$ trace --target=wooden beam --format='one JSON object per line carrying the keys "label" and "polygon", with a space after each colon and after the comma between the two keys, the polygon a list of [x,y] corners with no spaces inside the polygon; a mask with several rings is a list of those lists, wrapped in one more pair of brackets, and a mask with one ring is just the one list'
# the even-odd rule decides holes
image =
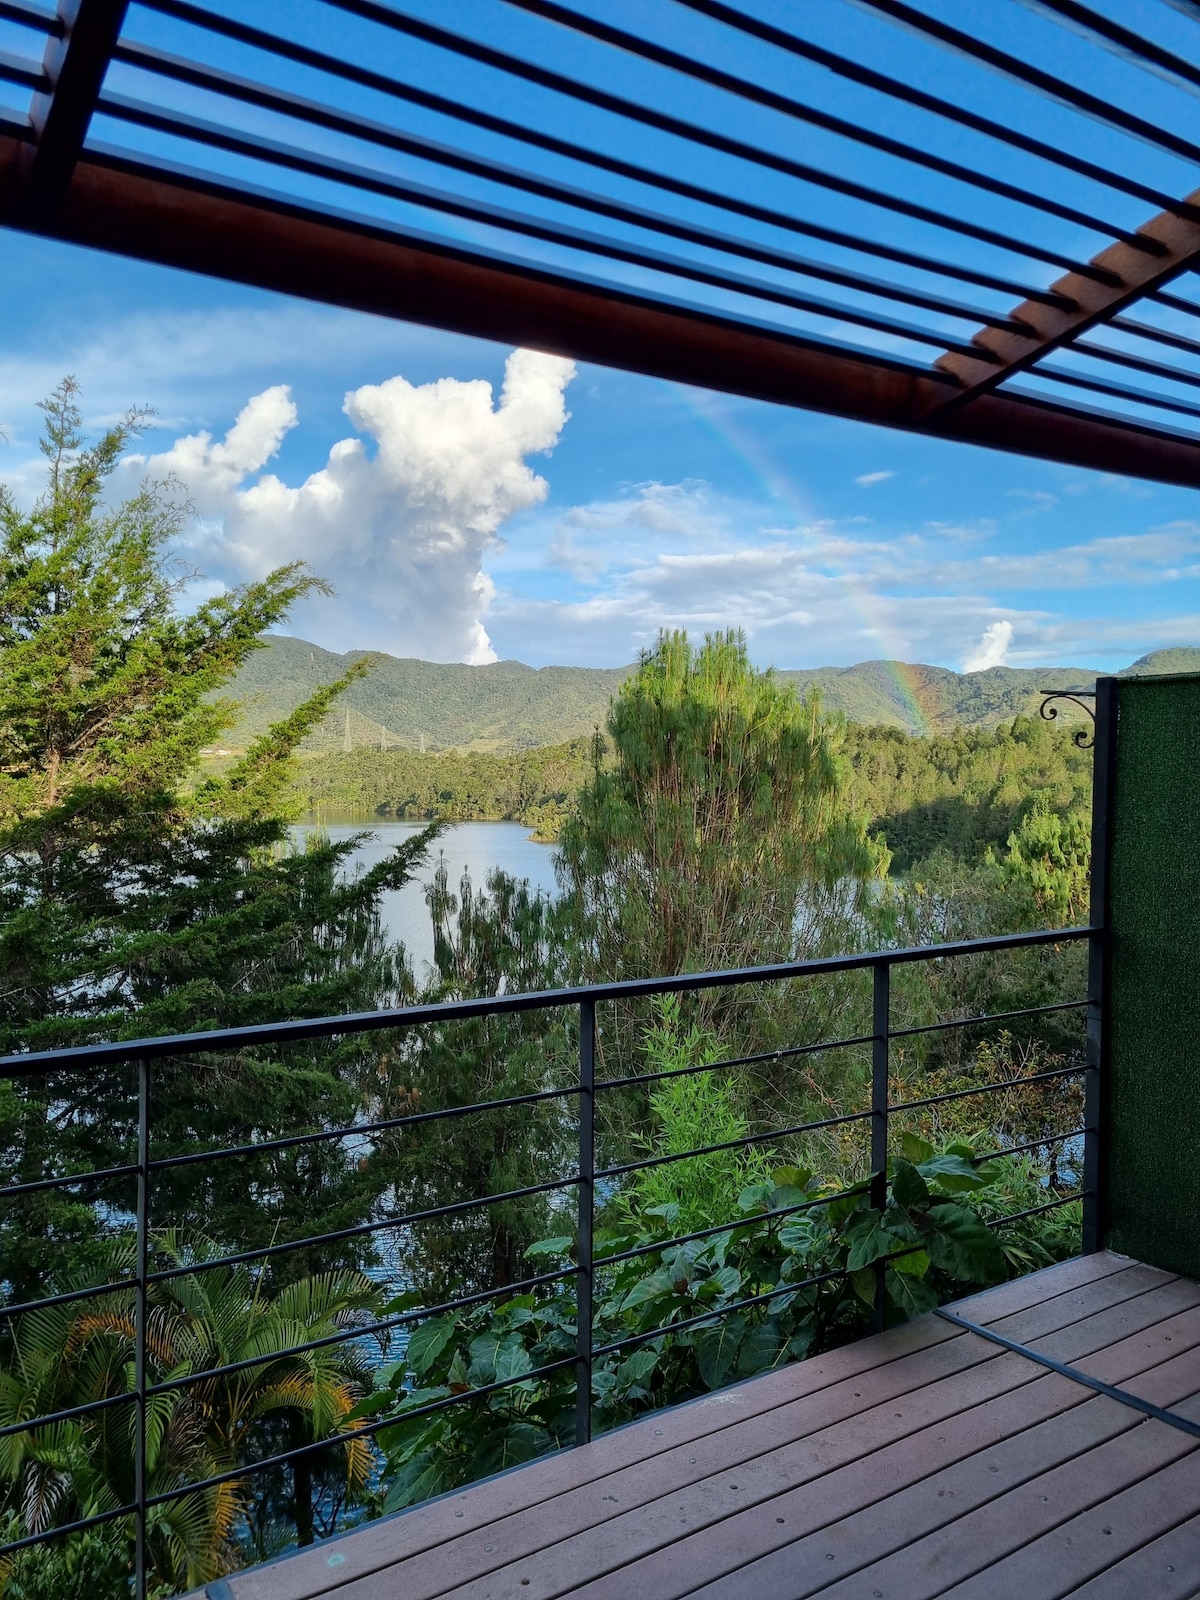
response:
{"label": "wooden beam", "polygon": [[1167,431],[1092,415],[1060,405],[990,395],[934,427],[926,419],[954,389],[950,377],[745,322],[482,254],[444,241],[399,234],[360,218],[316,212],[278,195],[223,187],[195,173],[144,165],[122,156],[89,149],[77,164],[62,206],[52,222],[31,223],[18,207],[32,158],[30,147],[14,137],[0,137],[0,221],[78,244],[314,300],[730,393],[1067,463],[1200,488],[1200,448]]}
{"label": "wooden beam", "polygon": [[1141,248],[1126,242],[1115,243],[1093,258],[1091,263],[1115,280],[1107,284],[1072,272],[1055,282],[1051,290],[1074,303],[1075,310],[1060,309],[1038,302],[1024,301],[1010,315],[1030,330],[1027,336],[990,327],[978,330],[971,342],[990,354],[988,360],[950,351],[939,357],[934,366],[957,382],[957,393],[935,399],[930,416],[948,417],[1020,372],[1033,366],[1052,350],[1069,343],[1094,326],[1105,323],[1132,304],[1200,261],[1200,189],[1185,198],[1179,210],[1159,213],[1136,231],[1148,243]]}
{"label": "wooden beam", "polygon": [[59,0],[58,11],[61,31],[48,39],[42,63],[50,88],[34,97],[30,114],[37,150],[31,169],[25,203],[32,218],[52,218],[65,195],[85,141],[106,72],[128,8],[129,0]]}

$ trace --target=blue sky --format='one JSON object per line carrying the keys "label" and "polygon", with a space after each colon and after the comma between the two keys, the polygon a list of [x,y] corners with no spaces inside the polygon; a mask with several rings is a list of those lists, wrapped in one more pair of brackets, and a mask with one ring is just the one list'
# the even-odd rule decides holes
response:
{"label": "blue sky", "polygon": [[[10,312],[0,336],[0,476],[27,498],[38,485],[36,401],[67,371],[81,379],[89,422],[96,427],[134,403],[154,406],[158,424],[124,478],[170,471],[183,482],[198,511],[183,553],[201,573],[194,594],[253,575],[278,560],[304,558],[339,591],[298,611],[290,629],[333,648],[367,647],[432,658],[614,665],[632,659],[664,627],[744,627],[756,660],[791,668],[890,657],[962,668],[996,662],[1119,667],[1152,648],[1200,642],[1200,524],[1195,493],[1025,460],[585,366],[517,358],[502,397],[510,348],[352,314],[3,232],[0,237],[0,292]],[[1181,167],[1097,128],[1088,153],[1179,192],[1188,186]],[[1016,105],[983,74],[961,87],[994,114],[1022,115],[1046,139],[1058,136],[1059,108]],[[1125,103],[1149,113],[1164,86],[1104,63]],[[813,12],[827,41],[850,48],[852,7],[826,0]],[[917,74],[927,69],[895,30],[885,30],[879,59]],[[1088,256],[1097,243],[1065,226],[1042,231],[1061,249]],[[981,21],[1024,12],[962,0]],[[1130,0],[1130,7],[1161,22],[1166,7]],[[1146,208],[1123,201],[1119,221],[1140,222]],[[843,169],[869,177],[864,157],[843,155]],[[1014,157],[1007,173],[1019,180],[1033,164]],[[906,223],[894,237],[919,242],[920,226]],[[970,257],[1012,272],[997,252]],[[936,202],[944,180],[930,178],[922,194]],[[456,231],[486,246],[487,234],[466,225]],[[930,0],[929,9],[962,17],[964,11]]]}

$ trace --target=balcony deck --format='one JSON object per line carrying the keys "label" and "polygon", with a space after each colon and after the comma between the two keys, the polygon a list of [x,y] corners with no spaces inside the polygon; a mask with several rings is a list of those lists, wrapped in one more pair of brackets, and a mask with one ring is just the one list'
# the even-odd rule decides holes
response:
{"label": "balcony deck", "polygon": [[[208,1587],[209,1600],[545,1600],[663,1600],[690,1595],[711,1600],[909,1600],[940,1595],[972,1600],[1042,1600],[1073,1594],[1092,1600],[1181,1600],[1200,1591],[1200,1438],[932,1314],[897,1329],[652,1417],[606,1437]],[[958,1303],[956,1314],[1188,1420],[1200,1419],[1200,1285],[1110,1253],[1065,1263]]]}

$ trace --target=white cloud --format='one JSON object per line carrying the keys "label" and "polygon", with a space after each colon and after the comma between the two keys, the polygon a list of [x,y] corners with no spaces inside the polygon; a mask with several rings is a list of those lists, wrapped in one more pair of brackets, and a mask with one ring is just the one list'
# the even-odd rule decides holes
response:
{"label": "white cloud", "polygon": [[857,476],[854,481],[859,487],[867,487],[884,482],[895,476],[894,472],[889,470],[882,470],[870,472]]}
{"label": "white cloud", "polygon": [[423,659],[481,661],[495,659],[483,620],[495,590],[481,563],[505,521],[544,499],[548,485],[526,465],[526,455],[552,450],[568,417],[563,394],[575,371],[572,362],[519,349],[509,356],[498,406],[488,381],[444,378],[416,387],[400,376],[349,392],[343,408],[358,433],[375,440],[370,453],[359,436],[334,443],[325,466],[294,488],[270,472],[256,479],[298,418],[286,387],[274,386],[250,400],[220,444],[204,432],[178,439],[171,449],[144,464],[153,475],[172,473],[182,481],[206,519],[194,533],[195,554],[209,574],[231,579],[256,578],[286,561],[303,560],[335,585],[338,601],[309,602],[299,607],[288,625],[316,633],[331,649],[376,648]]}
{"label": "white cloud", "polygon": [[962,670],[967,673],[984,671],[1004,664],[1013,638],[1014,628],[1010,620],[1000,620],[988,624],[977,647],[964,659]]}

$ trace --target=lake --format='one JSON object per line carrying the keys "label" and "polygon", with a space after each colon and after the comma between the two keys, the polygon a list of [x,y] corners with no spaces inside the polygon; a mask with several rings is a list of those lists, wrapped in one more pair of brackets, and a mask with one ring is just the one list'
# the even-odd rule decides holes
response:
{"label": "lake", "polygon": [[[390,936],[406,944],[419,979],[433,956],[432,931],[424,894],[426,885],[432,878],[440,851],[447,860],[451,886],[456,890],[464,869],[469,872],[476,887],[483,888],[488,873],[497,867],[515,877],[528,879],[535,890],[555,891],[554,847],[533,841],[525,824],[500,822],[469,822],[447,825],[433,849],[429,862],[404,889],[383,895],[382,914]],[[290,831],[298,841],[319,830],[338,843],[365,832],[370,835],[356,849],[350,859],[351,870],[374,866],[399,844],[421,831],[423,824],[375,819],[346,819],[299,823]]]}

